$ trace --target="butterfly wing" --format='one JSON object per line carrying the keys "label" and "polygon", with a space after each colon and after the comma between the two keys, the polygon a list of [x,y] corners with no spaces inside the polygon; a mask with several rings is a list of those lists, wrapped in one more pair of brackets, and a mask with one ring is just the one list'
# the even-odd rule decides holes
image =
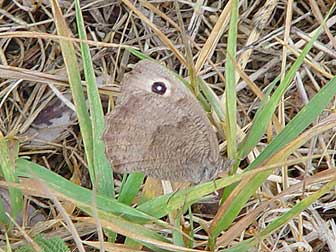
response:
{"label": "butterfly wing", "polygon": [[[141,171],[150,176],[167,180],[190,181],[195,183],[211,179],[220,168],[223,160],[219,155],[218,140],[206,114],[191,92],[171,73],[161,65],[150,61],[141,61],[123,80],[120,98],[117,101],[117,105],[113,112],[106,116],[106,128],[103,138],[105,142],[107,156],[111,161],[115,172],[126,173],[137,171]],[[161,89],[157,90],[158,85]]]}
{"label": "butterfly wing", "polygon": [[149,134],[152,131],[150,122],[147,126],[144,120],[145,118],[141,116],[143,112],[144,105],[139,96],[133,96],[133,95],[126,98],[110,113],[106,117],[106,128],[103,137],[106,147],[106,153],[112,164],[115,171],[119,173],[126,173],[134,171],[142,171],[143,169],[135,168],[140,165],[144,155],[144,151],[143,146],[148,145],[147,143]]}
{"label": "butterfly wing", "polygon": [[188,181],[199,183],[200,181],[212,179],[219,167],[218,143],[215,134],[212,129],[209,130],[210,123],[203,118],[196,114],[186,113],[185,108],[189,108],[188,99],[182,100],[178,107],[174,106],[168,102],[159,101],[150,96],[142,95],[131,95],[121,102],[112,113],[107,116],[107,128],[104,134],[104,140],[106,144],[106,152],[113,165],[114,170],[119,173],[127,173],[137,171],[141,171],[149,176],[167,180]]}

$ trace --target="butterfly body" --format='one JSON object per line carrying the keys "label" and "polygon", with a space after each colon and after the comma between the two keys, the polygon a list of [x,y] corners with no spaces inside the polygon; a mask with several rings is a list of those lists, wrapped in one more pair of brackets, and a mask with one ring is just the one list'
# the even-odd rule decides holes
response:
{"label": "butterfly body", "polygon": [[149,176],[166,180],[179,181],[189,181],[195,183],[208,180],[214,177],[223,164],[223,160],[219,153],[218,140],[205,112],[189,90],[184,84],[162,66],[154,62],[145,60],[138,63],[135,67],[122,81],[121,93],[114,110],[106,116],[106,127],[103,137],[106,147],[106,153],[115,171],[119,173],[128,173],[138,171],[143,172]]}

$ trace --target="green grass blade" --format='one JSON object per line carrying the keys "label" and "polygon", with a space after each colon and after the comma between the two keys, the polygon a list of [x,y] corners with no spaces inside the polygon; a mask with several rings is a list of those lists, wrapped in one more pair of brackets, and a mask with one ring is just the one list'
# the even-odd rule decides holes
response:
{"label": "green grass blade", "polygon": [[265,106],[262,106],[257,112],[253,121],[252,126],[246,137],[244,139],[239,146],[238,158],[240,159],[247,155],[251,150],[258,142],[265,132],[267,127],[272,119],[272,116],[280,101],[282,96],[290,85],[296,73],[303,62],[306,56],[312,47],[314,42],[316,41],[322,30],[321,25],[311,39],[304,48],[302,52],[290,68],[286,74],[283,80],[273,94]]}
{"label": "green grass blade", "polygon": [[[60,39],[60,44],[65,64],[73,99],[75,106],[80,129],[83,140],[88,167],[92,183],[95,184],[96,179],[95,178],[94,168],[93,153],[92,129],[90,116],[86,104],[79,71],[80,68],[77,62],[77,58],[72,41]],[[56,28],[59,35],[67,37],[71,37],[71,34],[68,28],[57,2],[55,0],[51,1],[51,2]]]}
{"label": "green grass blade", "polygon": [[[235,66],[231,61],[227,60],[225,66],[226,87],[225,88],[225,104],[226,126],[224,129],[226,136],[227,144],[227,148],[228,158],[232,159],[232,160],[236,158],[237,144],[237,122],[236,118],[237,114],[237,100],[236,95]],[[229,29],[228,36],[227,48],[227,52],[234,60],[236,57],[237,37],[238,15],[238,0],[231,0],[231,13]]]}
{"label": "green grass blade", "polygon": [[257,241],[252,239],[254,238],[249,238],[251,239],[244,240],[240,242],[237,245],[227,249],[221,249],[217,251],[220,252],[246,252],[255,250],[255,246],[257,245],[255,241]]}
{"label": "green grass blade", "polygon": [[264,229],[259,233],[260,237],[265,237],[269,235],[287,223],[306,209],[312,204],[315,202],[325,194],[332,191],[333,189],[336,185],[336,180],[333,180],[325,185],[319,190],[306,198],[302,200],[289,210],[289,211],[285,213],[280,217],[274,220]]}
{"label": "green grass blade", "polygon": [[201,91],[203,92],[209,103],[212,107],[218,118],[223,122],[225,121],[225,113],[218,97],[214,92],[207,84],[203,79],[199,77],[198,79],[197,77],[198,85],[199,86]]}
{"label": "green grass blade", "polygon": [[247,171],[254,168],[260,164],[284,146],[289,143],[298,135],[311,124],[326,107],[330,102],[332,98],[336,95],[336,77],[335,77],[327,83],[310,101],[286,126],[273,140],[264,150],[245,170]]}
{"label": "green grass blade", "polygon": [[[96,81],[89,48],[86,43],[80,42],[84,73],[87,85],[87,92],[92,123],[92,132],[93,152],[94,172],[96,181],[95,182],[97,192],[109,196],[114,197],[114,189],[112,169],[110,164],[105,155],[105,146],[101,138],[105,127],[104,116]],[[83,18],[81,12],[79,0],[75,0],[76,18],[79,38],[83,40],[87,40],[85,31]]]}
{"label": "green grass blade", "polygon": [[[255,167],[270,157],[284,147],[297,136],[306,128],[310,125],[329,103],[336,94],[336,76],[324,86],[311,100],[286,126],[280,133],[265,149],[259,156],[250,166]],[[268,171],[257,175],[250,181],[248,187],[239,192],[234,198],[226,212],[221,216],[220,220],[213,226],[211,231],[215,238],[223,230],[229,227],[234,219],[238,214],[241,209],[250,197],[271,173]]]}
{"label": "green grass blade", "polygon": [[6,214],[6,210],[5,208],[2,200],[0,200],[0,224],[1,224],[0,226],[5,225],[5,226],[9,225],[9,220]]}
{"label": "green grass blade", "polygon": [[268,236],[286,224],[291,220],[297,216],[320,198],[325,194],[333,190],[336,185],[336,180],[330,182],[325,185],[319,190],[306,198],[302,200],[289,210],[273,221],[269,224],[256,235],[257,239],[254,237],[237,244],[229,249],[225,249],[219,251],[223,252],[244,251],[249,251],[250,248],[257,245],[260,241]]}
{"label": "green grass blade", "polygon": [[242,175],[235,175],[227,177],[218,180],[205,183],[191,187],[186,189],[180,190],[171,194],[167,194],[145,202],[138,206],[137,209],[149,214],[158,218],[165,216],[171,212],[176,210],[183,209],[187,210],[189,206],[193,203],[199,201],[203,197],[219,189],[240,181]]}
{"label": "green grass blade", "polygon": [[[63,198],[71,202],[84,211],[91,215],[97,214],[99,217],[103,227],[136,240],[147,247],[156,248],[155,251],[165,251],[158,248],[163,247],[174,251],[182,249],[169,243],[165,238],[153,231],[145,227],[143,224],[150,224],[154,223],[169,229],[171,227],[164,222],[163,222],[143,212],[121,203],[111,197],[107,197],[99,194],[94,194],[89,190],[71,182],[43,167],[32,162],[22,159],[17,159],[16,164],[18,176],[39,179],[49,187],[54,190]],[[92,210],[95,206],[96,211]]]}
{"label": "green grass blade", "polygon": [[[15,173],[15,166],[14,161],[17,156],[17,147],[9,148],[9,143],[10,143],[9,139],[4,137],[0,136],[0,170],[2,175],[7,182],[19,182],[19,180]],[[14,220],[22,210],[23,204],[23,195],[19,189],[12,187],[8,187],[9,194],[11,211],[10,215]],[[9,224],[9,228],[11,228],[13,224],[9,222],[8,218],[5,214],[4,207],[2,203],[0,216],[0,220],[5,224]]]}
{"label": "green grass blade", "polygon": [[144,54],[137,50],[133,48],[125,48],[135,56],[140,59],[146,59],[153,60],[153,59],[145,54]]}
{"label": "green grass blade", "polygon": [[[81,205],[82,204],[90,206],[96,205],[97,209],[116,215],[121,215],[125,218],[132,221],[140,223],[152,222],[156,220],[156,219],[144,213],[124,204],[120,203],[116,200],[110,197],[104,196],[99,194],[93,195],[92,191],[71,182],[57,174],[49,170],[44,167],[24,159],[16,159],[16,169],[17,167],[16,176],[40,179],[50,187],[56,191],[62,194],[77,205]],[[93,202],[94,197],[96,197],[95,204]]]}
{"label": "green grass blade", "polygon": [[[175,244],[179,246],[186,247],[185,243],[184,242],[183,236],[179,230],[178,229],[173,231],[172,236],[173,244]],[[181,213],[174,216],[175,227],[177,228],[181,227],[181,215],[183,215],[183,213]]]}
{"label": "green grass blade", "polygon": [[142,173],[131,173],[133,174],[129,174],[125,182],[122,186],[119,194],[118,201],[125,204],[130,205],[133,201],[135,197],[139,191],[144,179],[144,174]]}
{"label": "green grass blade", "polygon": [[[210,229],[209,247],[214,246],[215,240],[222,230],[224,230],[229,227],[249,198],[255,191],[271,173],[269,172],[264,172],[252,179],[246,187],[233,197],[231,197],[232,202],[225,212],[220,212],[220,216],[217,216],[216,223],[212,222]],[[285,91],[293,78],[300,65],[311,48],[314,42],[320,34],[323,23],[321,25],[312,38],[307,44],[293,65],[289,70],[284,79],[278,88],[274,93],[269,102],[261,111],[259,115],[259,120],[256,116],[255,122],[263,121],[261,123],[269,123],[276,107],[282,95]],[[292,132],[295,136],[298,136],[317,116],[327,105],[335,93],[333,92],[327,94],[324,92],[319,92],[309,104],[308,109],[304,108],[301,112],[306,116],[308,120],[303,121],[298,121],[302,115],[297,119],[294,118],[292,124],[285,127],[289,131],[291,131],[293,126],[299,125],[296,129],[300,128],[300,131]],[[328,89],[335,84],[331,80],[324,88]],[[267,148],[273,149],[273,141]],[[264,128],[263,131],[267,128],[267,124],[259,126]],[[261,157],[265,160],[270,157],[265,155]],[[282,147],[286,146],[284,142],[280,140]],[[314,107],[318,102],[321,106]],[[286,135],[282,135],[281,138],[286,138]],[[255,132],[258,132],[258,129],[254,129]],[[310,110],[315,110],[312,114]],[[250,138],[255,136],[246,136]]]}

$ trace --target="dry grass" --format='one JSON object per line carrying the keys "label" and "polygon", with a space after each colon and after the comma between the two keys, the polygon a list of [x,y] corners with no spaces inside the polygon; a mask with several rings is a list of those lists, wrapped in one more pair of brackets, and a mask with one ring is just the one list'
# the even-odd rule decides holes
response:
{"label": "dry grass", "polygon": [[[16,136],[20,147],[19,155],[30,158],[33,162],[42,165],[75,183],[87,187],[91,186],[80,133],[72,100],[61,50],[49,1],[0,1],[0,77],[0,136]],[[113,108],[113,99],[118,91],[118,85],[128,69],[127,65],[139,61],[126,47],[136,48],[144,54],[161,61],[184,77],[189,76],[188,69],[206,81],[223,103],[225,86],[224,71],[230,15],[230,5],[225,1],[182,0],[172,1],[123,1],[80,1],[99,89],[105,112]],[[238,143],[243,138],[249,128],[267,87],[278,75],[282,80],[288,65],[292,63],[330,10],[333,0],[287,1],[240,1],[237,46],[236,69],[237,115]],[[222,233],[216,241],[217,248],[227,248],[251,237],[258,237],[259,231],[296,204],[309,195],[320,190],[325,183],[334,180],[335,154],[335,132],[331,129],[314,137],[294,152],[295,162],[275,170],[247,203],[226,233]],[[22,228],[18,231],[10,233],[8,238],[13,250],[22,245],[28,238],[42,232],[48,237],[61,237],[69,247],[79,251],[98,249],[102,247],[102,235],[97,227],[116,229],[93,214],[94,218],[86,219],[73,202],[59,201],[57,192],[23,179],[18,187],[25,191],[28,208],[23,222],[17,219]],[[295,76],[293,83],[285,94],[266,133],[250,154],[241,162],[240,168],[245,168],[322,87],[335,75],[336,50],[336,14],[331,12],[321,35]],[[277,230],[258,241],[256,248],[260,251],[336,251],[335,196],[333,188]],[[209,227],[213,220],[220,217],[219,196],[213,193],[210,198],[193,205],[192,212],[196,227],[194,238],[198,242],[194,249],[205,250]],[[72,1],[58,1],[71,31],[77,37],[74,7]],[[142,189],[141,200],[155,198],[162,190],[157,182],[148,179]],[[329,106],[312,125],[318,125],[321,120],[331,118],[335,112],[335,98]],[[110,251],[138,251],[110,243],[103,246]],[[179,227],[187,234],[190,230],[189,215],[185,215]],[[172,231],[153,225],[152,230],[158,229],[168,237],[172,237]],[[4,250],[6,242],[5,234],[0,231],[0,246]],[[114,175],[117,194],[120,188],[120,175]],[[0,196],[10,206],[8,194],[4,191]],[[223,150],[226,143],[219,128]],[[27,217],[32,218],[34,210],[39,210],[34,219],[27,221]],[[176,212],[171,212],[169,218],[162,218],[168,223]],[[123,243],[125,238],[118,236],[117,242]],[[133,203],[139,203],[140,193]],[[144,247],[138,245],[137,250],[144,251]],[[2,180],[1,187],[7,187],[6,183]],[[78,39],[75,48],[79,54]],[[176,9],[177,2],[180,14]],[[81,72],[83,67],[79,61]]]}

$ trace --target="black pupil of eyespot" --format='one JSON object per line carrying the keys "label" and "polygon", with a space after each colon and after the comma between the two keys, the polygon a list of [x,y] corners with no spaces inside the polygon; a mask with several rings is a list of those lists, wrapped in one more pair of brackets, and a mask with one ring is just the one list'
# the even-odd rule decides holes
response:
{"label": "black pupil of eyespot", "polygon": [[156,93],[157,94],[161,95],[165,94],[165,93],[167,89],[166,85],[162,82],[154,82],[152,85],[152,92]]}

